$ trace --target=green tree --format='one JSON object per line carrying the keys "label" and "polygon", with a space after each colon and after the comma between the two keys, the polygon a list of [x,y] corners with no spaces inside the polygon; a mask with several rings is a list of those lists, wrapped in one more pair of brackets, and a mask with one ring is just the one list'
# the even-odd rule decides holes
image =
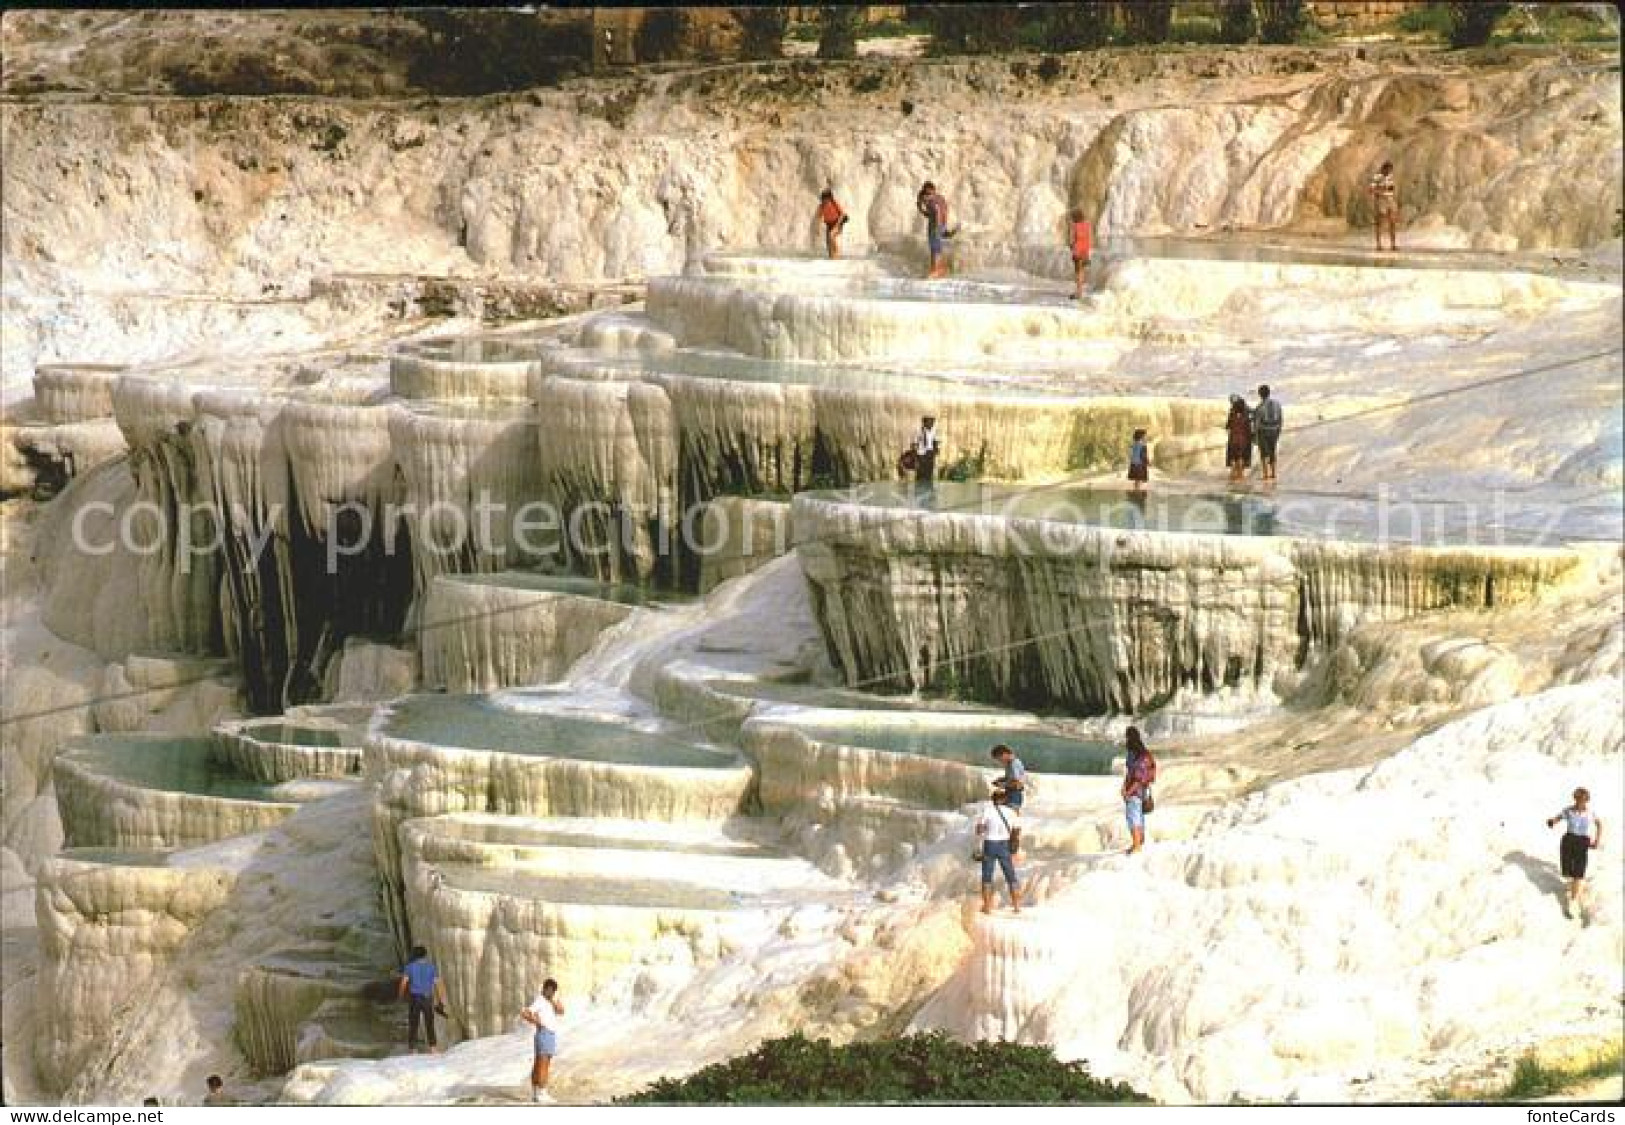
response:
{"label": "green tree", "polygon": [[850,59],[856,57],[857,35],[862,17],[862,9],[854,6],[826,5],[819,8],[820,34],[817,55],[819,59]]}
{"label": "green tree", "polygon": [[407,76],[412,85],[427,92],[455,95],[476,95],[548,85],[586,69],[592,53],[591,24],[585,20],[547,21],[530,12],[499,9],[425,9],[410,10],[406,16],[424,32],[423,47],[407,66]]}
{"label": "green tree", "polygon": [[1046,21],[1046,44],[1051,50],[1068,51],[1101,48],[1109,41],[1112,28],[1112,4],[1107,2],[1085,2],[1081,3],[1048,5],[1044,10]]}
{"label": "green tree", "polygon": [[788,27],[789,15],[787,8],[772,6],[733,8],[733,14],[741,30],[740,54],[743,59],[774,59],[782,56],[782,43]]}
{"label": "green tree", "polygon": [[1121,9],[1125,35],[1129,42],[1146,44],[1167,42],[1171,28],[1174,4],[1171,0],[1136,0],[1122,5]]}
{"label": "green tree", "polygon": [[685,10],[674,8],[651,8],[646,11],[634,37],[636,57],[641,62],[663,62],[679,58],[689,26],[689,15]]}
{"label": "green tree", "polygon": [[1304,0],[1257,0],[1257,7],[1260,39],[1265,43],[1282,44],[1293,42],[1304,27],[1306,14]]}
{"label": "green tree", "polygon": [[1258,26],[1252,0],[1222,0],[1220,14],[1220,41],[1227,43],[1237,44],[1249,42],[1258,33]]}
{"label": "green tree", "polygon": [[1481,46],[1489,42],[1496,24],[1513,6],[1509,3],[1481,2],[1452,2],[1444,5],[1449,17],[1449,40],[1453,48],[1463,48]]}

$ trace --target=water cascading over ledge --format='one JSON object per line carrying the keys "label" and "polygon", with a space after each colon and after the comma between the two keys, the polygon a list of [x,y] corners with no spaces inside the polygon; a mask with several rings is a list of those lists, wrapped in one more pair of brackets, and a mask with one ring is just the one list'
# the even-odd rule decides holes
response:
{"label": "water cascading over ledge", "polygon": [[1087,713],[1134,713],[1156,707],[1182,691],[1209,693],[1225,688],[1264,694],[1362,621],[1395,620],[1434,610],[1496,608],[1524,603],[1583,568],[1582,555],[1571,549],[1389,546],[1258,536],[1168,533],[982,514],[899,510],[815,496],[794,500],[794,532],[825,644],[848,681],[902,691],[926,691],[1030,707],[1060,707]]}

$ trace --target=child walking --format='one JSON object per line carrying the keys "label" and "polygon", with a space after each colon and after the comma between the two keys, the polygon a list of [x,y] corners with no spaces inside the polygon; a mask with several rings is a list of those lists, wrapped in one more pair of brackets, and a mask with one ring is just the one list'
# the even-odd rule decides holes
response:
{"label": "child walking", "polygon": [[1146,429],[1134,429],[1129,455],[1128,478],[1133,484],[1133,491],[1138,493],[1145,491],[1149,476],[1149,457],[1146,439],[1147,433]]}

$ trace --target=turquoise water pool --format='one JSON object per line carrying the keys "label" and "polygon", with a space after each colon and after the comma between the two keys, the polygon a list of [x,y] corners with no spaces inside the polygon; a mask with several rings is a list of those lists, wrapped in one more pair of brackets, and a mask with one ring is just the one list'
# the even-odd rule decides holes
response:
{"label": "turquoise water pool", "polygon": [[1113,758],[1122,752],[1112,742],[1082,740],[1048,732],[1017,729],[1001,730],[992,726],[955,727],[933,723],[877,722],[856,715],[849,720],[824,719],[793,723],[796,729],[821,742],[931,758],[987,768],[992,773],[1000,768],[991,756],[991,748],[1000,742],[1010,746],[1028,769],[1037,773],[1091,776],[1109,774]]}
{"label": "turquoise water pool", "polygon": [[69,759],[87,766],[92,773],[144,789],[253,801],[278,801],[272,787],[247,778],[215,760],[209,737],[170,738],[102,735],[83,740],[65,754]]}
{"label": "turquoise water pool", "polygon": [[734,754],[659,732],[644,731],[622,722],[508,709],[481,695],[418,695],[394,703],[382,729],[387,736],[433,745],[522,755],[641,766],[712,769],[736,768],[741,764]]}

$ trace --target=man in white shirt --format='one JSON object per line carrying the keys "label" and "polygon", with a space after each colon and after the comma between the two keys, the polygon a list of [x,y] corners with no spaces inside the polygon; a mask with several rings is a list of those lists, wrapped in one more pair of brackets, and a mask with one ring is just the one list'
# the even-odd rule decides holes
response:
{"label": "man in white shirt", "polygon": [[541,991],[529,1006],[520,1012],[520,1019],[536,1028],[533,1038],[534,1054],[531,1081],[533,1103],[550,1104],[556,1100],[546,1091],[552,1058],[557,1052],[557,1030],[559,1019],[565,1014],[562,1002],[557,999],[558,983],[549,977],[544,983]]}
{"label": "man in white shirt", "polygon": [[1007,805],[1006,791],[997,788],[979,812],[975,825],[975,832],[980,841],[981,865],[981,913],[992,913],[993,897],[993,875],[995,863],[1003,871],[1013,910],[1019,914],[1021,907],[1021,890],[1019,878],[1014,865],[1014,855],[1019,846],[1020,813]]}
{"label": "man in white shirt", "polygon": [[922,490],[928,492],[934,488],[935,466],[941,446],[940,436],[935,428],[936,419],[932,416],[926,416],[921,418],[921,426],[914,438],[912,447],[915,454],[915,463],[916,483]]}

